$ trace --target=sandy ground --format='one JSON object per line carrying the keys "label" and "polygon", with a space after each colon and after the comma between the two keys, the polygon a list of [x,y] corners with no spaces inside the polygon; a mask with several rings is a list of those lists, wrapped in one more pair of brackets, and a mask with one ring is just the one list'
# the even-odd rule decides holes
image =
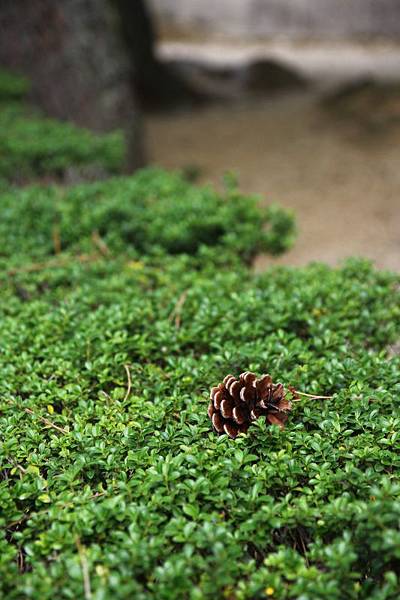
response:
{"label": "sandy ground", "polygon": [[[315,92],[295,96],[209,107],[193,112],[151,116],[147,120],[148,149],[151,161],[168,168],[197,167],[201,173],[200,181],[219,183],[225,171],[232,170],[238,173],[242,191],[259,194],[263,203],[277,202],[294,210],[297,218],[299,234],[295,247],[283,256],[276,259],[261,256],[256,267],[260,269],[271,263],[302,265],[317,259],[333,265],[350,256],[362,256],[370,258],[380,267],[400,270],[400,127],[377,133],[361,132],[354,123],[337,119],[320,108]],[[382,71],[382,52],[374,52],[368,63],[366,51],[357,50],[363,57],[362,63],[348,60],[343,71],[343,79],[364,74],[367,63],[367,72]],[[330,62],[321,61],[322,50],[313,58],[325,74]],[[393,47],[390,51],[391,60],[384,64],[392,74],[396,64]],[[316,73],[316,67],[303,60],[309,73]],[[341,69],[335,71],[335,81]]]}

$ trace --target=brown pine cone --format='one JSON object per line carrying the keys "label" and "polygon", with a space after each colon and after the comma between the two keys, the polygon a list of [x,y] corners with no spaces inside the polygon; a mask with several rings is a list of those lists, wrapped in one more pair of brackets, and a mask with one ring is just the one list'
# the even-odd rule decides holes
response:
{"label": "brown pine cone", "polygon": [[286,398],[287,391],[281,383],[274,384],[270,375],[264,375],[258,379],[255,374],[247,371],[241,374],[238,379],[231,375],[227,375],[219,385],[211,389],[210,396],[211,401],[208,408],[208,414],[216,431],[221,434],[226,433],[229,437],[234,438],[241,432],[246,432],[252,422],[263,415],[270,424],[275,424],[282,428],[287,419],[287,413],[291,408],[291,404]]}

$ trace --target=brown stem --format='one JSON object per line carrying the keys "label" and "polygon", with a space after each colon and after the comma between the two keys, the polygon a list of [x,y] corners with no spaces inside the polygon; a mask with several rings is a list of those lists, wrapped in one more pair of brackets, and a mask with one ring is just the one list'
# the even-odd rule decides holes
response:
{"label": "brown stem", "polygon": [[181,313],[188,294],[189,290],[185,290],[179,297],[175,305],[175,306],[170,315],[169,318],[171,321],[175,316],[175,326],[178,330],[179,329],[181,325]]}
{"label": "brown stem", "polygon": [[94,244],[98,249],[103,256],[107,257],[111,254],[110,250],[107,245],[104,241],[100,236],[98,231],[96,230],[92,232],[92,240]]}
{"label": "brown stem", "polygon": [[294,390],[294,394],[303,396],[308,397],[314,399],[332,399],[333,397],[334,396],[330,396],[318,395],[310,394],[298,391],[299,390]]}
{"label": "brown stem", "polygon": [[128,398],[130,394],[132,386],[130,370],[129,365],[125,364],[124,366],[127,376],[127,388],[125,396],[123,401],[125,402]]}
{"label": "brown stem", "polygon": [[56,255],[60,254],[62,249],[61,244],[60,229],[58,225],[55,225],[52,230],[52,234],[54,250]]}
{"label": "brown stem", "polygon": [[81,254],[77,256],[57,256],[42,263],[35,263],[22,267],[13,268],[6,273],[10,276],[13,276],[22,273],[36,272],[50,268],[64,267],[76,261],[80,263],[89,263],[97,261],[102,257],[98,254]]}
{"label": "brown stem", "polygon": [[64,434],[67,434],[68,432],[67,430],[63,428],[58,426],[49,420],[37,414],[29,408],[25,408],[25,412],[37,418],[47,426],[52,428]]}
{"label": "brown stem", "polygon": [[91,587],[89,567],[86,554],[86,548],[81,543],[79,538],[76,539],[76,544],[78,552],[81,565],[83,581],[84,593],[85,600],[91,600],[92,596]]}

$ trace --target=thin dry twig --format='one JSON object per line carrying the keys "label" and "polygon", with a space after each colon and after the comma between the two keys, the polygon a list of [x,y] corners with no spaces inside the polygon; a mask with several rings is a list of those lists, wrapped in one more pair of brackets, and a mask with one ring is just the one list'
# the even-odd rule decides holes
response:
{"label": "thin dry twig", "polygon": [[104,257],[110,256],[111,253],[108,247],[104,241],[100,236],[97,230],[96,230],[92,232],[92,240],[94,244],[100,252]]}
{"label": "thin dry twig", "polygon": [[179,297],[170,315],[169,319],[171,320],[175,317],[175,326],[178,330],[179,329],[181,325],[181,315],[184,304],[188,295],[188,290],[186,290],[182,292],[182,293]]}
{"label": "thin dry twig", "polygon": [[124,402],[127,400],[130,394],[132,386],[131,376],[130,372],[129,365],[125,364],[124,367],[127,374],[127,389],[126,393],[124,397]]}
{"label": "thin dry twig", "polygon": [[[29,513],[27,514],[26,514],[22,517],[9,523],[5,526],[6,529],[10,529],[19,525],[23,523],[30,518],[31,518],[32,515]],[[44,515],[44,511],[42,511],[40,512],[35,513],[35,515],[39,515],[43,512]]]}
{"label": "thin dry twig", "polygon": [[7,275],[12,276],[20,273],[24,273],[37,272],[49,268],[61,267],[77,261],[82,263],[95,262],[101,258],[99,254],[81,254],[79,255],[70,257],[62,256],[56,257],[45,262],[35,263],[22,267],[18,267],[7,271]]}
{"label": "thin dry twig", "polygon": [[307,567],[309,567],[309,563],[307,551],[303,538],[300,532],[299,533],[299,537],[303,552],[303,553]]}
{"label": "thin dry twig", "polygon": [[20,573],[24,573],[25,569],[25,553],[23,549],[24,548],[19,547],[17,557],[17,566]]}
{"label": "thin dry twig", "polygon": [[83,578],[84,594],[86,600],[90,600],[92,597],[91,587],[90,580],[89,567],[86,555],[86,549],[81,543],[79,538],[76,539],[76,544],[78,551],[79,556],[81,565]]}
{"label": "thin dry twig", "polygon": [[23,475],[27,473],[27,470],[14,459],[10,459],[11,461],[14,465],[14,467],[18,469]]}
{"label": "thin dry twig", "polygon": [[[310,394],[298,391],[299,390],[295,390],[294,394],[308,397],[314,399],[332,399],[333,397],[334,396],[330,396],[318,395]],[[300,400],[296,400],[294,401],[298,401]]]}
{"label": "thin dry twig", "polygon": [[25,408],[25,412],[37,418],[41,421],[46,425],[64,434],[70,433],[67,430],[51,422],[51,421],[46,418],[36,414],[35,412],[28,408]]}
{"label": "thin dry twig", "polygon": [[52,235],[54,250],[56,255],[60,254],[62,249],[61,244],[60,229],[58,225],[54,225],[52,231]]}

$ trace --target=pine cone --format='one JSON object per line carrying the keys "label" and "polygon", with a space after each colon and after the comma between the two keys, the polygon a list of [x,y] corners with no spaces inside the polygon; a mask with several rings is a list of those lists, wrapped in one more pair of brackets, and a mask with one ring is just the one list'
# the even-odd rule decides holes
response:
{"label": "pine cone", "polygon": [[287,413],[291,408],[291,404],[286,398],[287,391],[281,383],[274,384],[270,375],[264,375],[258,379],[255,374],[247,371],[241,374],[238,379],[231,375],[227,375],[219,385],[211,389],[210,396],[211,401],[208,408],[208,414],[217,433],[226,433],[229,437],[234,438],[241,432],[245,433],[253,421],[264,415],[269,424],[275,424],[282,428],[287,419]]}

